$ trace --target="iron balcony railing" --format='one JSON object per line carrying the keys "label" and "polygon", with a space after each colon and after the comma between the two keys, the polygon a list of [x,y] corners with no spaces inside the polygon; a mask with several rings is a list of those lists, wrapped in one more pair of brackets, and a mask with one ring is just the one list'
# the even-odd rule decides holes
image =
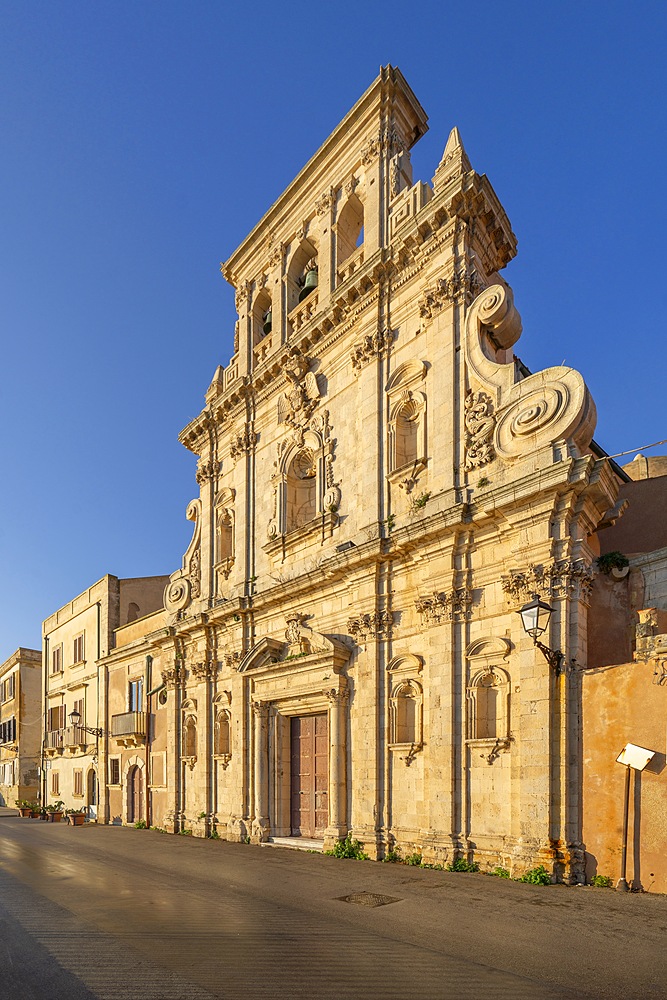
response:
{"label": "iron balcony railing", "polygon": [[146,720],[147,716],[145,712],[129,712],[112,716],[111,723],[111,733],[113,737],[144,737],[146,734]]}

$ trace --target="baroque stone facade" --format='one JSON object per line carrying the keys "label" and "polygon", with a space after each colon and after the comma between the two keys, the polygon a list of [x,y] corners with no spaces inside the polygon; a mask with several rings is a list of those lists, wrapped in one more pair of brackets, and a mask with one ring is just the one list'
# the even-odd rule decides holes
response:
{"label": "baroque stone facade", "polygon": [[[596,409],[580,374],[566,366],[530,374],[513,358],[522,323],[502,271],[517,251],[509,220],[485,174],[473,170],[457,130],[451,132],[432,183],[413,182],[409,151],[427,128],[427,116],[399,70],[387,67],[221,270],[237,292],[234,355],[214,373],[201,413],[181,432],[180,441],[198,456],[197,494],[187,508],[193,539],[165,590],[165,609],[132,635],[120,634],[108,664],[125,677],[133,662],[150,662],[155,728],[152,746],[145,748],[150,823],[257,842],[295,836],[329,844],[352,831],[373,858],[397,848],[439,863],[462,855],[520,870],[542,862],[569,881],[583,877],[578,666],[586,665],[587,617],[596,530],[615,503],[619,476],[592,439]],[[556,674],[523,631],[516,609],[534,589],[555,607],[546,643],[564,652],[567,669]],[[153,781],[151,754],[162,755]]]}

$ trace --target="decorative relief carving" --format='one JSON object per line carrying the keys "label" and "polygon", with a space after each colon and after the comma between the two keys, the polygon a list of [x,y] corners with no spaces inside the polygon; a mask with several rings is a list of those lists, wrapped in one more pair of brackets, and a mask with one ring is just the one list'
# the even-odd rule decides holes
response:
{"label": "decorative relief carving", "polygon": [[238,670],[242,657],[242,653],[237,651],[225,653],[224,657],[225,663],[228,668]]}
{"label": "decorative relief carving", "polygon": [[302,642],[302,626],[308,616],[298,612],[292,612],[285,616],[287,627],[285,633],[285,637],[287,642],[290,647],[301,646]]}
{"label": "decorative relief carving", "polygon": [[462,298],[468,305],[484,286],[476,269],[471,263],[460,268],[449,276],[438,278],[433,286],[425,290],[419,302],[419,311],[422,318],[430,319],[449,302],[453,302]]}
{"label": "decorative relief carving", "polygon": [[345,184],[344,189],[346,197],[350,197],[354,193],[360,182],[358,178],[352,175],[349,180]]}
{"label": "decorative relief carving", "polygon": [[195,476],[196,480],[199,485],[203,485],[207,481],[217,475],[220,470],[221,463],[216,461],[204,461],[201,457],[198,461]]}
{"label": "decorative relief carving", "polygon": [[636,648],[634,654],[634,660],[640,662],[653,663],[653,674],[652,683],[658,686],[667,685],[667,612],[652,608],[637,611],[639,620],[635,630],[636,640]]}
{"label": "decorative relief carving", "polygon": [[192,556],[190,563],[190,571],[189,575],[190,583],[190,594],[193,599],[199,597],[201,593],[201,548],[197,547]]}
{"label": "decorative relief carving", "polygon": [[241,429],[237,429],[232,438],[230,448],[230,454],[235,460],[238,456],[247,452],[256,445],[257,436],[254,430],[252,422],[246,422]]}
{"label": "decorative relief carving", "polygon": [[214,660],[207,660],[209,661],[192,664],[190,669],[193,677],[200,681],[214,678],[217,672],[218,663]]}
{"label": "decorative relief carving", "polygon": [[381,153],[386,153],[390,156],[402,152],[407,148],[407,144],[395,125],[380,128],[377,137],[370,140],[361,150],[361,160],[363,165],[367,166],[380,156]]}
{"label": "decorative relief carving", "polygon": [[181,661],[177,660],[172,668],[168,668],[161,671],[162,680],[168,689],[173,689],[185,682],[185,669],[184,665]]}
{"label": "decorative relief carving", "polygon": [[465,472],[480,467],[492,461],[495,456],[492,441],[495,425],[495,419],[492,398],[486,392],[469,389],[466,395],[464,404],[465,444]]}
{"label": "decorative relief carving", "polygon": [[594,574],[592,568],[581,560],[557,560],[547,564],[530,564],[526,570],[513,570],[502,576],[502,588],[511,604],[525,603],[536,592],[551,597],[572,596],[577,590],[584,601],[590,596]]}
{"label": "decorative relief carving", "polygon": [[429,597],[418,598],[415,603],[415,607],[422,617],[422,626],[428,627],[446,622],[452,622],[470,619],[473,594],[469,588],[458,588],[448,592],[435,592]]}
{"label": "decorative relief carving", "polygon": [[278,400],[278,422],[287,423],[295,427],[303,428],[311,416],[321,397],[316,377],[309,369],[310,365],[309,361],[298,348],[290,347],[283,358],[281,368],[293,386]]}
{"label": "decorative relief carving", "polygon": [[269,703],[264,701],[252,701],[251,705],[254,716],[262,722],[266,722],[268,718]]}
{"label": "decorative relief carving", "polygon": [[201,500],[196,499],[190,502],[186,511],[186,518],[195,523],[192,539],[183,558],[181,569],[172,574],[164,592],[164,606],[168,613],[182,615],[192,599],[199,596],[201,592],[200,561],[201,509]]}
{"label": "decorative relief carving", "polygon": [[282,262],[285,251],[285,244],[281,241],[276,241],[272,233],[266,243],[268,267],[274,267]]}
{"label": "decorative relief carving", "polygon": [[336,194],[333,187],[320,196],[315,203],[316,213],[321,217],[329,210],[334,208],[336,201]]}
{"label": "decorative relief carving", "polygon": [[250,295],[251,288],[251,284],[248,280],[244,280],[238,283],[235,293],[235,305],[237,313],[240,313],[242,309],[247,303]]}
{"label": "decorative relief carving", "polygon": [[324,696],[332,705],[337,703],[342,706],[348,702],[350,693],[348,688],[330,688],[323,691]]}
{"label": "decorative relief carving", "polygon": [[391,633],[393,625],[393,614],[388,611],[380,611],[348,618],[347,630],[357,643],[365,642],[369,636],[380,638]]}
{"label": "decorative relief carving", "polygon": [[372,358],[381,356],[390,346],[394,338],[394,332],[388,329],[384,328],[378,330],[376,333],[365,336],[362,341],[358,342],[351,351],[350,358],[355,372],[359,372]]}

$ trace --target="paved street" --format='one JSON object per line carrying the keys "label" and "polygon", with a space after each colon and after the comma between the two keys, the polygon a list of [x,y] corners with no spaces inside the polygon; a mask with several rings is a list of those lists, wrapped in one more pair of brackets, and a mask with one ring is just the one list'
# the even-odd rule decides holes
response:
{"label": "paved street", "polygon": [[[200,840],[122,828],[87,826],[79,828],[20,819],[5,809],[0,817],[0,1000],[73,1000],[246,998],[428,1000],[470,999],[551,1000],[580,997],[667,998],[667,896],[623,895],[587,888],[535,887],[482,876],[443,873],[400,866],[340,860],[282,849]],[[362,893],[391,897],[395,901],[371,908],[368,895],[350,903],[339,898]]]}

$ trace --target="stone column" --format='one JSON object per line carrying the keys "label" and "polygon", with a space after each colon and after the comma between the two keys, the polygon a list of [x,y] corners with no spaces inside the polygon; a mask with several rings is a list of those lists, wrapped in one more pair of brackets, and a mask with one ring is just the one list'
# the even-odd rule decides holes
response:
{"label": "stone column", "polygon": [[329,740],[330,746],[329,769],[329,826],[326,834],[327,842],[346,837],[348,831],[346,811],[347,801],[346,789],[347,763],[346,743],[347,719],[346,707],[349,696],[348,689],[332,689],[324,692],[330,704],[329,715]]}
{"label": "stone column", "polygon": [[256,844],[267,840],[269,835],[268,803],[269,799],[269,763],[268,740],[268,703],[255,700],[252,704],[254,719],[254,775],[255,815],[252,826],[252,839]]}

